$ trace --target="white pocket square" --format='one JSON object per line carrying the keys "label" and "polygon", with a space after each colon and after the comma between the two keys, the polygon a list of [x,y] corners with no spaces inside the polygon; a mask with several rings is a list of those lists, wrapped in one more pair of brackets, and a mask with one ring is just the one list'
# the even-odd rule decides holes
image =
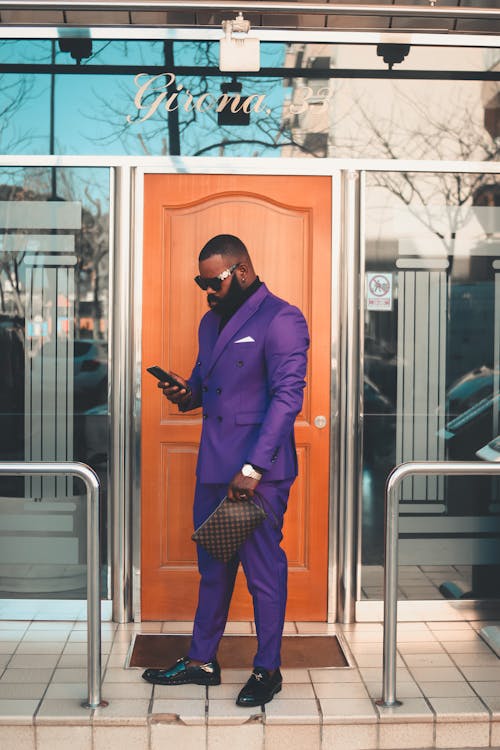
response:
{"label": "white pocket square", "polygon": [[254,338],[250,336],[247,336],[235,341],[234,343],[238,344],[241,343],[255,343],[255,339]]}

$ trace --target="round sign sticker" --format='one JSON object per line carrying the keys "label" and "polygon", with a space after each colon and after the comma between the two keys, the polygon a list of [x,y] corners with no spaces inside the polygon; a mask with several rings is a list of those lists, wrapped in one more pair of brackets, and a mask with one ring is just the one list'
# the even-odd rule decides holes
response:
{"label": "round sign sticker", "polygon": [[379,274],[380,275],[375,275],[370,279],[369,286],[370,292],[376,296],[381,297],[386,295],[389,293],[391,286],[389,281],[387,277]]}
{"label": "round sign sticker", "polygon": [[367,274],[367,285],[366,289],[367,305],[367,310],[384,310],[388,311],[392,309],[392,273],[384,273],[376,272]]}

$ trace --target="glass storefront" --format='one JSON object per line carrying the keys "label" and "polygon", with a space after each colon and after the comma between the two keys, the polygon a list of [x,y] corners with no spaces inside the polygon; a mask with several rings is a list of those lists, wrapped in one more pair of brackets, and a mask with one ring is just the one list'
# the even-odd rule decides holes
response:
{"label": "glass storefront", "polygon": [[[387,173],[368,173],[366,188],[366,254],[364,344],[364,428],[362,568],[361,597],[380,600],[382,591],[384,482],[391,467],[407,460],[492,460],[500,458],[499,424],[500,402],[500,183],[497,175],[462,173]],[[403,482],[400,500],[400,599],[479,599],[500,597],[500,512],[498,479],[487,477],[417,477]]]}
{"label": "glass storefront", "polygon": [[[109,248],[110,169],[55,168],[2,168],[0,178],[0,434],[0,453],[2,460],[81,460],[91,465],[99,475],[102,487],[101,549],[102,553],[102,593],[107,596],[109,558],[107,506],[108,416]],[[84,488],[73,478],[4,478],[0,480],[0,598],[30,597],[84,599],[86,588],[86,497]]]}
{"label": "glass storefront", "polygon": [[[113,470],[121,473],[113,509],[122,520],[121,541],[129,556],[127,574],[140,572],[140,549],[130,563],[129,515],[140,508],[140,471],[131,455],[139,456],[140,367],[128,377],[128,367],[140,350],[140,302],[114,321],[120,372],[111,373],[110,311],[117,300],[110,295],[109,267],[114,265],[128,300],[138,300],[134,286],[140,263],[141,185],[133,183],[136,169],[142,180],[145,163],[158,170],[196,171],[192,164],[225,157],[224,168],[238,172],[238,158],[267,159],[262,173],[280,173],[279,158],[300,163],[297,173],[334,175],[334,185],[344,184],[340,160],[352,160],[347,168],[361,174],[373,158],[398,163],[393,171],[367,171],[362,222],[366,249],[363,396],[363,446],[359,599],[374,600],[382,597],[383,533],[383,485],[393,464],[410,459],[463,459],[491,457],[499,431],[500,313],[500,185],[492,167],[500,153],[500,48],[300,41],[261,41],[259,72],[231,74],[219,70],[219,43],[212,39],[120,39],[118,29],[107,38],[91,38],[91,30],[80,29],[75,37],[67,27],[59,38],[0,39],[0,146],[6,165],[17,159],[25,165],[0,168],[0,459],[82,460],[97,470],[102,484],[101,548],[103,597],[111,597],[111,513],[108,503],[109,447],[108,424],[121,426]],[[401,598],[498,598],[500,483],[491,479],[433,479],[406,481],[401,496]],[[0,598],[84,599],[86,512],[83,488],[71,479],[16,479],[0,481]],[[474,172],[406,172],[406,160],[484,164]],[[334,194],[333,256],[341,258],[342,199]],[[340,518],[343,498],[334,496],[332,517]],[[332,406],[332,437],[342,419]],[[116,213],[115,235],[110,229],[110,205]],[[116,402],[110,403],[110,387],[118,382]],[[122,173],[111,188],[111,170]],[[332,542],[330,572],[337,565]],[[44,157],[55,166],[35,166]]]}

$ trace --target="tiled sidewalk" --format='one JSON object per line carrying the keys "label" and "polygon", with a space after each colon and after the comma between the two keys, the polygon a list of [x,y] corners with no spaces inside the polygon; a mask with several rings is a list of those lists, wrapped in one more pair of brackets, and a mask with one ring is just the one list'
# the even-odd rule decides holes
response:
{"label": "tiled sidewalk", "polygon": [[[284,690],[262,710],[237,708],[234,699],[251,670],[223,670],[223,684],[217,687],[183,686],[175,688],[149,685],[141,680],[141,670],[126,668],[131,640],[136,632],[190,632],[190,623],[103,624],[103,696],[111,705],[93,710],[80,707],[86,696],[86,622],[1,621],[0,628],[0,750],[158,750],[178,745],[184,750],[226,750],[235,746],[250,750],[309,750],[337,748],[344,750],[423,748],[468,748],[500,746],[500,661],[477,634],[485,623],[453,622],[399,623],[397,697],[404,702],[399,708],[379,708],[374,701],[382,695],[382,625],[364,623],[346,626],[305,623],[287,623],[288,633],[311,634],[337,633],[346,650],[351,667],[340,669],[284,669]],[[231,623],[227,632],[252,634],[251,623]]]}

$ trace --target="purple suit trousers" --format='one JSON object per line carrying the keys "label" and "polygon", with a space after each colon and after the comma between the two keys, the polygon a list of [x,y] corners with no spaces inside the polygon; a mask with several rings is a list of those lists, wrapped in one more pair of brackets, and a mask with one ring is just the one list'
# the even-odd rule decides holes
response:
{"label": "purple suit trousers", "polygon": [[[257,490],[265,499],[264,508],[269,515],[242,545],[237,556],[227,564],[215,559],[198,544],[198,566],[201,577],[198,602],[189,657],[204,662],[214,659],[225,628],[237,570],[241,561],[253,603],[258,646],[253,664],[272,671],[281,665],[280,652],[287,597],[287,560],[285,552],[281,547],[283,516],[286,509],[289,492],[293,479],[268,483],[262,480]],[[194,523],[196,528],[213,511],[227,491],[227,485],[197,484],[194,507]],[[269,511],[271,507],[275,518]]]}

